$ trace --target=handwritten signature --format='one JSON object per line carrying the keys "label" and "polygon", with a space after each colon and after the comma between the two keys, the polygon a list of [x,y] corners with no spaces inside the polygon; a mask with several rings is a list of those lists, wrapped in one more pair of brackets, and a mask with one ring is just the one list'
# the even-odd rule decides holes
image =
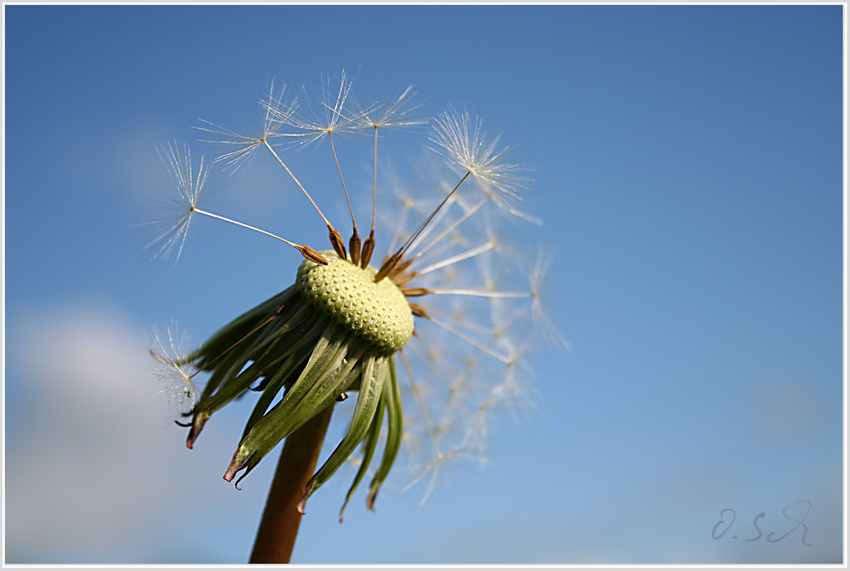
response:
{"label": "handwritten signature", "polygon": [[[803,528],[801,540],[804,546],[812,546],[806,540],[808,529],[804,522],[811,508],[811,500],[800,500],[789,505],[782,509],[782,515],[796,525],[783,535],[773,538],[778,533],[774,530],[767,534],[766,540],[771,543],[775,543],[781,541],[789,536],[799,528]],[[714,540],[721,540],[733,526],[736,519],[736,511],[731,508],[723,508],[720,513],[720,520],[714,525],[711,535]],[[757,534],[746,539],[747,542],[755,542],[763,537],[763,532],[759,526],[759,521],[766,516],[766,512],[761,512],[754,517],[751,524]],[[801,517],[796,517],[787,511],[801,505],[806,508]],[[732,535],[730,539],[737,539],[738,535]]]}

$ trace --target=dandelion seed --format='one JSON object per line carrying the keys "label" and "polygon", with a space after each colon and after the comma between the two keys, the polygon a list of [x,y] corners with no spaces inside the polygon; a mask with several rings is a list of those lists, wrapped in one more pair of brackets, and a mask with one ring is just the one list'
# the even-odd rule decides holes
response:
{"label": "dandelion seed", "polygon": [[156,363],[152,366],[152,374],[161,380],[164,392],[168,394],[170,402],[175,404],[181,412],[186,413],[192,410],[199,398],[199,394],[192,379],[197,373],[191,365],[190,345],[188,333],[177,334],[177,326],[173,324],[167,327],[163,336],[155,327],[151,353]]}
{"label": "dandelion seed", "polygon": [[201,120],[204,125],[195,128],[208,134],[213,138],[201,140],[204,142],[232,148],[216,158],[214,162],[224,162],[234,172],[250,163],[256,152],[261,148],[270,144],[270,138],[292,136],[279,130],[290,123],[298,108],[298,100],[294,97],[289,99],[285,85],[277,92],[272,81],[267,99],[261,102],[264,113],[262,128],[258,131],[247,130],[242,132],[219,125],[206,120]]}
{"label": "dandelion seed", "polygon": [[415,113],[421,109],[424,104],[417,96],[412,86],[408,86],[401,94],[384,103],[380,102],[360,108],[357,118],[363,127],[375,131],[379,129],[406,128],[427,124],[426,120],[416,117]]}
{"label": "dandelion seed", "polygon": [[306,146],[317,143],[334,134],[341,135],[362,132],[361,117],[366,110],[351,111],[348,104],[353,84],[342,71],[337,87],[332,87],[330,77],[325,78],[322,87],[322,96],[318,106],[311,104],[311,100],[305,89],[305,98],[310,114],[293,114],[287,118],[287,122],[301,131],[295,135],[299,143]]}
{"label": "dandelion seed", "polygon": [[[544,269],[534,268],[530,290],[516,285],[522,273],[509,274],[503,245],[490,219],[523,217],[512,205],[527,187],[519,166],[506,162],[510,151],[498,149],[498,138],[488,139],[480,120],[450,108],[436,118],[431,143],[461,171],[451,183],[442,174],[425,185],[427,192],[402,194],[397,185],[379,183],[378,131],[423,124],[412,113],[422,108],[410,87],[386,104],[353,106],[352,83],[343,73],[337,87],[326,83],[318,104],[304,99],[309,114],[296,113],[294,102],[273,93],[264,103],[266,114],[260,136],[242,136],[228,130],[216,130],[234,149],[218,158],[226,163],[244,165],[254,152],[265,148],[284,169],[286,178],[296,182],[328,228],[331,249],[311,248],[196,206],[201,182],[173,151],[171,164],[183,165],[175,181],[187,207],[159,248],[182,248],[191,215],[198,214],[270,235],[300,250],[303,257],[292,285],[225,325],[188,356],[159,360],[159,365],[175,367],[180,378],[191,379],[184,366],[210,375],[203,391],[193,406],[187,445],[192,448],[212,414],[249,391],[259,394],[224,477],[228,481],[243,479],[281,442],[349,396],[356,397],[347,431],[307,484],[298,507],[303,512],[307,499],[360,450],[355,477],[343,504],[343,509],[367,474],[371,475],[366,506],[371,507],[403,448],[419,470],[416,480],[431,494],[446,463],[462,459],[484,460],[491,413],[529,394],[520,381],[524,376],[526,329],[520,326],[540,312],[537,294]],[[354,230],[347,246],[290,167],[290,159],[269,141],[282,136],[307,146],[328,138]],[[349,185],[338,158],[338,134],[372,134],[372,219],[369,237],[361,244],[349,191],[366,185]],[[376,240],[387,243],[387,255],[379,266],[369,263]],[[473,180],[485,193],[472,195],[460,190]],[[395,207],[378,199],[388,193],[399,199]],[[403,375],[397,375],[396,359],[403,363]],[[389,222],[387,231],[376,227],[381,220]]]}
{"label": "dandelion seed", "polygon": [[406,128],[424,124],[423,120],[413,118],[412,114],[421,107],[422,103],[416,100],[415,95],[411,85],[389,104],[375,104],[370,107],[362,108],[358,116],[358,120],[364,128],[372,130],[374,143],[373,166],[372,212],[370,233],[363,246],[360,264],[363,269],[369,264],[374,249],[375,239],[376,205],[378,170],[378,129],[395,128]]}
{"label": "dandelion seed", "polygon": [[172,214],[147,224],[147,229],[155,233],[154,237],[145,247],[152,252],[153,257],[167,259],[174,254],[175,262],[179,259],[185,244],[193,217],[200,202],[200,195],[208,176],[209,170],[202,155],[197,171],[193,169],[189,146],[184,147],[183,153],[175,142],[156,150],[165,164],[177,191],[177,197],[163,206]]}
{"label": "dandelion seed", "polygon": [[178,199],[174,200],[172,208],[178,210],[174,215],[147,223],[152,227],[166,227],[146,247],[154,252],[154,257],[167,257],[176,250],[175,262],[179,257],[188,235],[191,222],[195,216],[199,215],[223,221],[258,232],[281,241],[295,248],[307,259],[319,264],[327,264],[325,258],[309,246],[295,243],[270,232],[230,218],[198,208],[200,193],[209,173],[202,157],[197,177],[193,179],[191,159],[188,148],[185,152],[185,160],[182,160],[176,144],[167,146],[167,151],[163,150],[159,153],[164,159],[177,189]]}
{"label": "dandelion seed", "polygon": [[548,343],[569,350],[570,346],[557,327],[543,305],[542,296],[542,290],[548,270],[552,263],[552,257],[542,248],[537,256],[533,268],[529,271],[530,279],[532,300],[532,313],[534,321]]}
{"label": "dandelion seed", "polygon": [[438,146],[434,150],[467,171],[487,194],[502,208],[513,214],[520,214],[513,204],[531,181],[522,174],[527,169],[507,161],[514,150],[509,148],[499,149],[499,136],[490,138],[484,130],[480,118],[470,116],[468,112],[459,112],[450,106],[449,109],[436,117],[431,141]]}

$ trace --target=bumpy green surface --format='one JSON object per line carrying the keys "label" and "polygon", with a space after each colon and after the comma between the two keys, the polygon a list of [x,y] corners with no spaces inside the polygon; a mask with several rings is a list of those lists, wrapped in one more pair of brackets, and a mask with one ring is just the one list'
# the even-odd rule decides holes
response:
{"label": "bumpy green surface", "polygon": [[328,265],[322,265],[306,260],[299,267],[296,280],[296,288],[314,306],[360,337],[374,345],[392,351],[399,351],[410,338],[414,330],[413,316],[405,297],[390,279],[384,279],[376,284],[373,280],[377,270],[373,266],[363,269],[338,257],[332,249],[320,252],[329,261]]}

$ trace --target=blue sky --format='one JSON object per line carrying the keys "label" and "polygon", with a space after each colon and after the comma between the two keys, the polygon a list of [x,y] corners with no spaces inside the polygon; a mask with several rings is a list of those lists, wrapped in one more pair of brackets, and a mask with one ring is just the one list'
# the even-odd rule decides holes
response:
{"label": "blue sky", "polygon": [[[547,304],[572,350],[544,350],[532,355],[536,408],[517,419],[505,413],[492,425],[492,465],[454,465],[425,504],[393,474],[374,514],[353,500],[341,526],[335,517],[348,480],[328,484],[312,498],[292,560],[301,563],[674,563],[840,562],[843,553],[842,62],[842,6],[135,6],[5,6],[5,314],[5,550],[6,563],[241,563],[247,560],[275,461],[272,457],[243,482],[241,493],[221,479],[247,410],[220,413],[191,452],[146,367],[149,331],[175,318],[198,339],[290,283],[298,255],[251,233],[201,220],[179,265],[150,260],[134,227],[152,216],[148,203],[170,189],[155,147],[173,140],[197,143],[200,118],[231,125],[253,119],[270,80],[315,86],[323,75],[352,74],[357,92],[383,94],[414,84],[431,116],[451,104],[474,112],[535,170],[524,207],[546,223],[515,234],[530,245],[546,244],[556,257],[547,279]],[[298,215],[267,182],[274,165],[257,159],[243,180],[222,175],[211,180],[214,209],[259,226],[282,228],[291,236],[322,236],[313,218]],[[712,531],[726,508],[737,515],[725,536],[714,540]],[[779,542],[768,542],[793,529],[809,504],[804,524]],[[321,153],[302,153],[308,171]]]}

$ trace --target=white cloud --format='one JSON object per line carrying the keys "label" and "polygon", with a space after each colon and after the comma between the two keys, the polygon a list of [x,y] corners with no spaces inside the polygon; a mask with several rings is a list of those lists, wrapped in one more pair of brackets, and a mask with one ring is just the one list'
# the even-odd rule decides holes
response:
{"label": "white cloud", "polygon": [[67,561],[94,557],[113,558],[133,540],[134,532],[148,529],[163,517],[163,507],[175,502],[181,486],[176,485],[182,441],[171,427],[172,416],[154,378],[148,375],[146,335],[118,313],[92,304],[34,314],[14,328],[14,339],[7,347],[7,354],[14,352],[13,365],[7,369],[7,397],[5,509],[7,562]]}

